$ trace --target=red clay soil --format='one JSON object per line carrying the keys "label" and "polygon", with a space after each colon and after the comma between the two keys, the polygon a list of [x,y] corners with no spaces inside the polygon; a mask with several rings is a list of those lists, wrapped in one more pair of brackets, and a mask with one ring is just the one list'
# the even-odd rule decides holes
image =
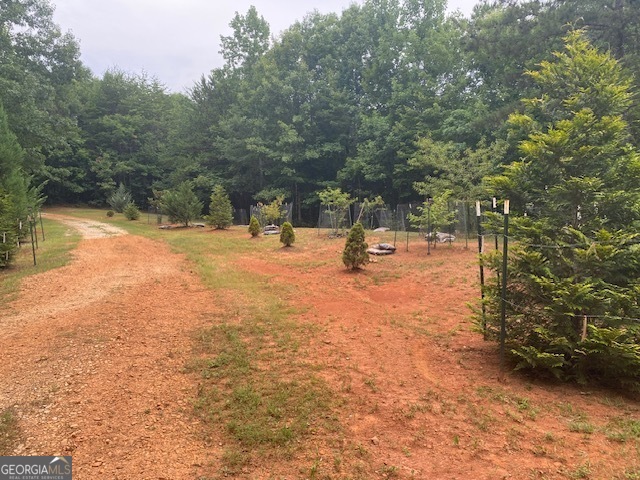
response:
{"label": "red clay soil", "polygon": [[[274,285],[297,286],[289,301],[310,307],[299,319],[322,326],[322,333],[312,341],[311,351],[330,384],[346,398],[341,419],[346,430],[340,455],[352,454],[362,478],[491,479],[640,478],[637,437],[622,442],[613,440],[614,424],[628,420],[639,421],[638,402],[611,391],[537,382],[510,372],[501,380],[496,343],[484,341],[473,326],[469,304],[479,297],[477,254],[461,245],[439,246],[427,256],[425,243],[412,243],[408,253],[402,244],[394,256],[378,257],[362,272],[349,272],[340,265],[341,241],[327,240],[323,244],[286,251],[288,265],[297,262],[300,268],[283,267],[282,262],[252,258],[241,262],[242,268],[267,275]],[[326,448],[320,456],[325,466],[331,465],[337,453]],[[309,263],[320,264],[325,265],[308,269]]]}
{"label": "red clay soil", "polygon": [[[130,234],[116,236],[104,225],[104,239],[94,235],[81,241],[70,265],[25,279],[20,297],[11,307],[14,312],[2,317],[3,346],[0,356],[0,408],[14,407],[25,441],[12,453],[16,455],[73,455],[74,479],[195,479],[200,466],[211,454],[201,440],[199,424],[193,419],[191,403],[196,389],[193,379],[182,373],[191,350],[190,333],[201,325],[210,297],[183,257],[170,252],[169,246]],[[63,217],[48,215],[54,219],[69,221]]]}
{"label": "red clay soil", "polygon": [[[334,438],[318,438],[314,451],[284,464],[258,466],[236,478],[311,478],[308,459],[315,459],[326,473],[322,478],[511,479],[632,479],[640,466],[636,439],[611,440],[615,421],[638,420],[638,402],[613,392],[538,382],[510,373],[500,382],[495,343],[485,341],[472,328],[468,304],[478,297],[476,254],[459,246],[440,246],[427,257],[424,243],[412,244],[409,253],[402,248],[395,255],[377,259],[362,272],[349,272],[339,263],[343,241],[322,239],[310,245],[299,241],[296,246],[262,259],[248,256],[237,261],[237,268],[265,276],[265,281],[282,288],[284,299],[304,308],[297,321],[314,323],[320,329],[306,348],[333,392],[344,401],[338,416],[343,428]],[[215,294],[204,289],[184,258],[161,243],[131,235],[81,241],[69,266],[27,279],[12,314],[2,319],[3,347],[0,356],[0,408],[14,407],[26,438],[13,454],[73,454],[75,479],[193,479],[212,470],[220,454],[218,444],[205,445],[202,425],[194,419],[191,406],[197,390],[197,378],[182,372],[191,355],[191,334],[215,314]],[[244,238],[247,231],[237,230],[221,234]]]}

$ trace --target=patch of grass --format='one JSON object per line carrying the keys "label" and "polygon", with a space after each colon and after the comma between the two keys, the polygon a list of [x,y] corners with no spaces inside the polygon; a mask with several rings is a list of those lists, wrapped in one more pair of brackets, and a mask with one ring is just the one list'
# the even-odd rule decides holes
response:
{"label": "patch of grass", "polygon": [[609,440],[623,443],[633,439],[640,439],[640,420],[625,418],[616,418],[610,422],[604,429],[605,434]]}
{"label": "patch of grass", "polygon": [[531,420],[535,420],[537,417],[540,410],[539,408],[534,406],[528,398],[514,395],[501,388],[494,388],[487,386],[482,386],[477,388],[477,393],[480,397],[490,399],[506,405],[514,407],[522,416],[514,413],[514,412],[507,410],[506,414],[519,423],[523,421],[525,417]]}
{"label": "patch of grass", "polygon": [[572,472],[569,472],[569,477],[573,479],[585,479],[590,478],[591,472],[591,466],[589,460],[577,466]]}
{"label": "patch of grass", "polygon": [[14,411],[10,409],[5,409],[0,414],[0,456],[6,456],[11,455],[16,447],[20,438],[20,430],[18,424],[17,418]]}
{"label": "patch of grass", "polygon": [[577,420],[570,422],[569,426],[569,430],[572,432],[587,434],[592,434],[595,430],[594,425],[586,421]]}
{"label": "patch of grass", "polygon": [[388,479],[391,478],[397,478],[399,475],[399,470],[397,466],[389,465],[384,464],[380,469],[380,471],[383,477]]}
{"label": "patch of grass", "polygon": [[[198,414],[209,424],[223,424],[228,434],[236,443],[238,452],[228,451],[233,458],[241,456],[240,452],[251,451],[247,455],[252,458],[254,454],[274,456],[288,453],[316,428],[323,428],[325,422],[333,422],[328,416],[332,399],[330,392],[323,382],[302,368],[296,369],[296,361],[287,349],[273,352],[266,346],[274,343],[267,340],[279,329],[292,327],[272,321],[269,331],[260,329],[245,319],[244,323],[237,325],[222,323],[199,333],[197,340],[200,352],[206,352],[206,357],[192,363],[191,368],[199,370],[204,383],[200,389],[195,407]],[[262,360],[267,357],[273,360],[269,362],[271,368],[265,369],[262,365]]]}
{"label": "patch of grass", "polygon": [[638,467],[627,467],[624,472],[623,476],[616,476],[615,475],[614,480],[640,480],[640,468]]}
{"label": "patch of grass", "polygon": [[201,385],[195,405],[195,412],[211,427],[222,425],[229,439],[226,453],[222,460],[224,472],[233,472],[243,465],[252,464],[259,459],[270,458],[274,461],[290,458],[293,453],[304,446],[305,439],[314,433],[338,430],[336,417],[332,413],[334,398],[326,383],[313,373],[316,367],[307,363],[300,350],[315,330],[311,327],[294,322],[289,317],[298,311],[288,307],[265,281],[263,275],[245,272],[234,267],[233,256],[198,258],[197,252],[199,248],[218,249],[217,242],[212,247],[210,238],[206,247],[198,240],[180,247],[194,250],[186,254],[192,256],[207,286],[219,292],[226,291],[225,298],[230,298],[222,315],[213,319],[213,325],[198,332],[195,339],[195,356],[188,368],[201,374]]}
{"label": "patch of grass", "polygon": [[4,309],[8,303],[15,299],[22,279],[28,276],[61,267],[67,264],[71,258],[70,252],[76,247],[81,237],[76,231],[57,222],[43,218],[45,241],[42,240],[39,224],[38,227],[39,238],[36,253],[36,266],[33,265],[32,249],[30,244],[23,244],[16,255],[12,264],[6,269],[0,270],[0,310]]}
{"label": "patch of grass", "polygon": [[376,383],[376,381],[374,377],[367,377],[369,378],[365,378],[364,383],[366,385],[370,388],[372,392],[377,392],[378,390]]}
{"label": "patch of grass", "polygon": [[485,432],[489,431],[491,425],[495,422],[495,418],[489,414],[472,404],[468,405],[468,411],[470,422],[477,428],[481,431]]}

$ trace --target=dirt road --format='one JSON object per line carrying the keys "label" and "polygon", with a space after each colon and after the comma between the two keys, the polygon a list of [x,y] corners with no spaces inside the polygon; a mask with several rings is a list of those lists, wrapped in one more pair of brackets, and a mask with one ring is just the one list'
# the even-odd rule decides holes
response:
{"label": "dirt road", "polygon": [[68,266],[27,278],[20,297],[0,320],[3,336],[0,358],[0,409],[12,408],[19,418],[23,441],[12,454],[19,455],[73,455],[75,479],[111,478],[116,479],[161,479],[196,478],[201,466],[216,455],[204,445],[199,425],[191,415],[196,382],[182,371],[190,353],[190,336],[211,312],[212,299],[182,256],[173,253],[162,243],[131,235],[109,225],[50,214],[49,218],[60,221],[80,231],[84,237],[74,254],[74,259]]}

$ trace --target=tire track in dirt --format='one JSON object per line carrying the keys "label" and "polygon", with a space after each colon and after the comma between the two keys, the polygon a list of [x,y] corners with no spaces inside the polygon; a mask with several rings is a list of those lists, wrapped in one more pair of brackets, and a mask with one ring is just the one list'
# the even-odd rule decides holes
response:
{"label": "tire track in dirt", "polygon": [[192,377],[183,372],[191,353],[191,334],[214,313],[214,299],[190,270],[185,258],[171,252],[165,244],[136,236],[113,232],[109,225],[82,221],[82,225],[67,217],[49,215],[49,217],[79,229],[85,237],[73,254],[73,261],[67,266],[25,279],[19,299],[11,305],[12,311],[0,320],[4,335],[3,347],[0,353],[0,409],[12,408],[18,416],[24,439],[12,454],[19,455],[73,455],[75,479],[107,478],[122,479],[195,478],[206,462],[215,461],[218,454],[205,445],[199,424],[191,414],[197,386]]}

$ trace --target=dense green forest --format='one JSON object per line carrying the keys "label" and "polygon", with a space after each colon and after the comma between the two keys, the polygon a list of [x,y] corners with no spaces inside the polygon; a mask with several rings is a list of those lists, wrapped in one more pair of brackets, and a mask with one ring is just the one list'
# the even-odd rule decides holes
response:
{"label": "dense green forest", "polygon": [[[81,63],[78,40],[62,32],[52,19],[53,6],[44,0],[0,0],[0,199],[6,203],[20,203],[14,193],[45,183],[42,192],[51,203],[103,205],[120,184],[127,186],[139,207],[146,207],[155,190],[167,190],[189,180],[205,206],[215,184],[222,184],[238,209],[259,201],[268,202],[280,194],[293,204],[295,224],[312,224],[317,218],[319,189],[338,187],[359,199],[381,195],[388,204],[420,200],[443,171],[442,160],[452,159],[449,171],[458,165],[477,179],[518,158],[517,137],[505,126],[508,115],[523,108],[520,98],[535,97],[538,87],[525,73],[563,48],[563,38],[571,29],[584,28],[595,47],[610,51],[631,74],[640,71],[640,0],[508,0],[479,2],[470,18],[446,14],[446,0],[367,0],[338,14],[311,13],[276,37],[255,7],[230,19],[233,34],[221,37],[221,52],[226,63],[195,80],[188,94],[169,94],[158,80],[114,69],[97,78]],[[624,113],[633,133],[637,133],[640,112],[635,98]],[[461,184],[461,194],[470,188]]]}

